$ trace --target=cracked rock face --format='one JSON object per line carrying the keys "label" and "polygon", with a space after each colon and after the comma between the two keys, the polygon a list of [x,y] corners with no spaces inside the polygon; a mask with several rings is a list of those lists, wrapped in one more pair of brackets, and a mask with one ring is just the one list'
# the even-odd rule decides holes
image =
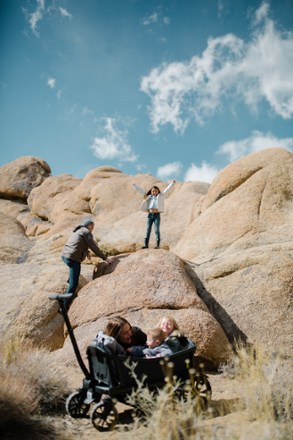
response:
{"label": "cracked rock face", "polygon": [[186,229],[175,250],[181,257],[192,261],[195,273],[200,280],[202,292],[231,341],[237,334],[253,342],[260,341],[272,350],[280,347],[287,354],[293,353],[293,191],[293,154],[287,151],[278,149],[269,149],[246,156],[227,167],[215,178],[203,203],[201,213]]}
{"label": "cracked rock face", "polygon": [[272,350],[280,350],[288,354],[292,353],[293,333],[292,299],[293,281],[293,154],[282,149],[268,149],[242,158],[221,171],[211,185],[198,182],[177,183],[166,197],[165,204],[166,209],[161,221],[161,250],[153,250],[154,233],[151,238],[149,251],[140,250],[145,232],[146,214],[140,211],[141,196],[132,189],[133,182],[148,190],[155,183],[163,190],[168,183],[158,181],[151,175],[129,176],[112,167],[101,167],[91,171],[81,180],[69,175],[50,177],[50,168],[42,159],[24,157],[0,168],[0,218],[1,300],[0,317],[2,333],[7,336],[25,337],[52,350],[65,346],[59,353],[63,359],[71,357],[72,351],[55,304],[47,302],[50,293],[63,293],[66,289],[67,269],[60,259],[62,248],[71,230],[85,217],[92,216],[95,221],[94,235],[103,251],[121,255],[111,268],[101,268],[98,258],[82,265],[79,295],[70,310],[79,342],[83,348],[105,324],[107,316],[121,314],[144,330],[156,324],[163,314],[173,315],[185,333],[197,342],[198,353],[217,365],[227,357],[229,341],[239,338],[253,342],[260,342]]}

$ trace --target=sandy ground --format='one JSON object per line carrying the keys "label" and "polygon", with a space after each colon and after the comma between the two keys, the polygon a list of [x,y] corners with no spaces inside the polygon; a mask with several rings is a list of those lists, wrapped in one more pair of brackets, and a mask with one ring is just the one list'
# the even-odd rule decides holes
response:
{"label": "sandy ground", "polygon": [[[209,374],[209,379],[212,386],[213,395],[210,410],[210,418],[201,423],[203,429],[223,429],[227,424],[236,426],[249,421],[237,394],[235,381],[227,378],[220,374]],[[117,439],[122,440],[132,438],[131,430],[122,434],[121,429],[122,425],[127,431],[130,426],[132,421],[132,408],[117,402],[116,408],[119,414],[119,423],[112,432],[99,432],[93,426],[89,418],[79,419],[74,419],[67,415],[63,414],[53,419],[53,423],[59,431],[60,427],[64,432],[64,438],[72,439],[90,440]],[[70,385],[73,391],[77,388],[81,386],[83,375],[78,369],[72,368],[67,372],[70,379]],[[143,438],[143,426],[140,430],[140,438]]]}

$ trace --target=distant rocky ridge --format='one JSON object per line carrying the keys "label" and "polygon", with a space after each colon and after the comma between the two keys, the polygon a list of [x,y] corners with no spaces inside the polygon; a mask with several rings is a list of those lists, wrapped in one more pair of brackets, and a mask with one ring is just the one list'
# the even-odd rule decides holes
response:
{"label": "distant rocky ridge", "polygon": [[287,356],[293,352],[293,153],[277,148],[254,153],[235,162],[223,170],[210,185],[199,182],[178,182],[166,198],[166,210],[161,221],[162,249],[140,250],[145,232],[146,214],[139,210],[141,198],[133,189],[132,182],[148,189],[155,183],[162,189],[167,185],[150,175],[142,174],[131,176],[111,167],[100,167],[92,170],[82,180],[67,174],[52,177],[50,166],[43,160],[33,157],[22,157],[0,168],[0,271],[1,289],[0,330],[4,337],[27,338],[56,352],[62,362],[72,362],[73,355],[57,306],[47,299],[50,293],[66,291],[67,269],[60,259],[61,250],[72,229],[84,217],[93,216],[96,224],[94,234],[104,252],[117,255],[116,263],[104,270],[103,263],[96,258],[90,263],[83,264],[78,297],[70,308],[70,316],[74,324],[77,338],[83,350],[100,328],[105,324],[107,317],[119,314],[145,329],[157,324],[160,317],[167,314],[175,317],[183,331],[197,343],[197,354],[218,365],[229,356],[229,343],[236,338],[262,343],[272,350],[279,350]]}

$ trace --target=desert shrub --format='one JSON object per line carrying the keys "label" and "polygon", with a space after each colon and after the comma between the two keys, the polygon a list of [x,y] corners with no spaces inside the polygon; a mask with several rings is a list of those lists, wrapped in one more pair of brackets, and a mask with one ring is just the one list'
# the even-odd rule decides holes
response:
{"label": "desert shrub", "polygon": [[289,421],[293,419],[293,384],[292,380],[293,368],[292,360],[283,359],[276,353],[271,353],[259,346],[243,346],[239,345],[232,363],[222,369],[226,374],[237,379],[239,393],[252,420],[264,420],[269,421],[273,419],[280,421]]}
{"label": "desert shrub", "polygon": [[62,397],[67,394],[68,390],[67,380],[65,375],[55,363],[47,350],[34,348],[30,342],[14,341],[11,340],[4,343],[0,349],[1,357],[2,358],[1,367],[4,374],[18,377],[29,386],[32,394],[38,402],[36,411],[50,411],[58,408],[63,401]]}
{"label": "desert shrub", "polygon": [[236,440],[249,440],[253,439],[268,440],[288,440],[292,438],[293,426],[293,403],[292,362],[285,361],[275,354],[270,354],[258,347],[238,347],[236,354],[230,364],[222,367],[223,374],[227,376],[237,385],[241,403],[240,408],[235,407],[233,411],[242,410],[237,414],[237,423],[221,423],[219,418],[215,418],[213,401],[207,410],[199,411],[198,403],[191,394],[185,396],[184,400],[178,398],[176,389],[179,385],[172,377],[172,371],[166,379],[166,386],[156,394],[149,391],[142,381],[137,383],[137,390],[133,392],[129,399],[128,403],[141,411],[144,415],[144,419],[136,418],[132,427],[131,436],[137,439],[150,440],[156,438],[156,440],[221,440],[225,439]]}
{"label": "desert shrub", "polygon": [[0,424],[1,438],[39,438],[58,438],[58,432],[48,423],[44,417],[39,417],[40,414],[57,409],[63,400],[62,396],[67,392],[67,382],[62,373],[57,369],[47,351],[34,349],[31,344],[19,340],[15,341],[10,340],[1,343],[0,350],[0,379],[1,383],[0,392]]}
{"label": "desert shrub", "polygon": [[[185,440],[193,438],[197,430],[195,422],[202,419],[203,410],[202,401],[193,395],[191,384],[192,380],[187,381],[185,386],[173,376],[173,364],[170,362],[165,365],[166,383],[165,388],[151,392],[145,384],[145,378],[139,380],[135,375],[134,370],[129,363],[129,368],[132,369],[132,374],[137,383],[137,387],[127,399],[127,403],[133,406],[137,414],[132,430],[137,430],[137,438],[140,438],[139,429],[142,421],[146,428],[143,432],[142,439],[153,439],[156,432],[156,439]],[[193,374],[193,368],[190,371],[190,378]]]}

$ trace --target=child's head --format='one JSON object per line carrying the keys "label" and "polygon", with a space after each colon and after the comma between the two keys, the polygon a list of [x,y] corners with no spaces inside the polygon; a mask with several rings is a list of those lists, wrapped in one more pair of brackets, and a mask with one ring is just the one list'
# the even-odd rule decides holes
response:
{"label": "child's head", "polygon": [[179,327],[175,319],[169,316],[163,316],[161,320],[159,325],[160,329],[164,332],[165,336],[165,337],[170,335],[174,330],[179,330]]}
{"label": "child's head", "polygon": [[147,193],[147,195],[151,195],[156,196],[161,192],[159,188],[156,186],[152,186],[150,190]]}
{"label": "child's head", "polygon": [[148,331],[147,336],[147,346],[150,348],[154,348],[161,344],[164,340],[165,340],[166,336],[162,329],[158,327]]}

